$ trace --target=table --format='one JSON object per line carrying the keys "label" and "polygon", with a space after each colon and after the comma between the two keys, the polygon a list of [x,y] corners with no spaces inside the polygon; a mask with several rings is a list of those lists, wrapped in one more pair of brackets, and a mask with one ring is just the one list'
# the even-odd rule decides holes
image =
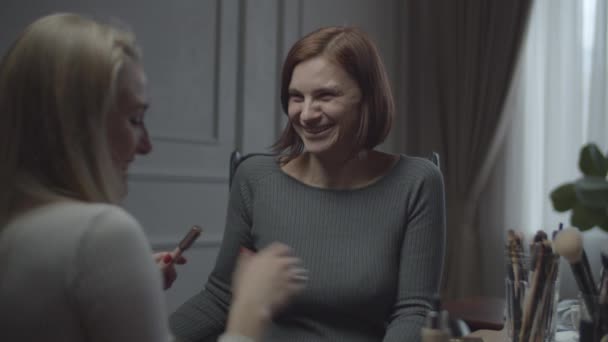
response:
{"label": "table", "polygon": [[501,298],[489,297],[468,297],[468,298],[446,301],[443,304],[443,309],[447,310],[452,318],[463,319],[472,331],[481,330],[502,330],[504,325],[504,314],[505,300]]}
{"label": "table", "polygon": [[474,332],[467,336],[473,337],[477,337],[482,338],[484,342],[502,342],[507,341],[507,337],[506,330],[503,329],[498,331],[494,330],[479,330]]}

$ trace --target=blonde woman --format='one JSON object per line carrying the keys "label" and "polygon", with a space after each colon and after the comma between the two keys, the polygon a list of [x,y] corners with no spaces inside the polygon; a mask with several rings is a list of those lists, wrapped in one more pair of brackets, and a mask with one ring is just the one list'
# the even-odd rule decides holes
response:
{"label": "blonde woman", "polygon": [[[160,273],[153,261],[150,247],[138,222],[115,204],[126,192],[126,172],[136,155],[149,153],[152,148],[144,122],[144,114],[147,107],[145,75],[132,34],[73,14],[57,14],[41,18],[28,26],[10,48],[0,65],[0,341],[167,341],[168,333]],[[296,279],[298,261],[284,245],[274,244],[257,255],[246,257],[236,275],[235,295],[225,340],[257,339],[273,311],[302,286]],[[175,272],[160,261],[168,287],[175,276],[165,274]]]}

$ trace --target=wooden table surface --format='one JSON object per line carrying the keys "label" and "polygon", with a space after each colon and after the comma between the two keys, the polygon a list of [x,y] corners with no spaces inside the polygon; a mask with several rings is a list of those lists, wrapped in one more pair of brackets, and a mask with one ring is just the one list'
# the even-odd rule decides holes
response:
{"label": "wooden table surface", "polygon": [[467,336],[473,337],[477,337],[482,338],[484,342],[503,342],[507,341],[507,335],[505,330],[498,330],[500,331],[492,330],[479,330],[474,332]]}
{"label": "wooden table surface", "polygon": [[505,300],[501,298],[487,297],[469,297],[469,298],[447,301],[443,303],[443,308],[447,310],[452,318],[459,318],[466,322],[472,331],[481,330],[502,330],[504,325],[504,314]]}

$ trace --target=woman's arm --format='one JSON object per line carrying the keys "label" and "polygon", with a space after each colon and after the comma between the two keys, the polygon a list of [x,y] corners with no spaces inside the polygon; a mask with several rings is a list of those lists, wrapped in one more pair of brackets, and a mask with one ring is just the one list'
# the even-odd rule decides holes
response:
{"label": "woman's arm", "polygon": [[383,342],[392,342],[419,341],[421,328],[426,314],[431,307],[432,299],[438,293],[440,284],[445,246],[445,205],[443,179],[439,170],[429,163],[424,169],[418,196],[408,209],[408,221],[401,249],[401,259],[399,269],[399,280],[397,296],[387,331]]}
{"label": "woman's arm", "polygon": [[260,339],[266,326],[271,319],[273,314],[287,303],[291,296],[303,288],[307,279],[307,271],[301,268],[301,261],[295,257],[288,246],[278,243],[274,243],[260,251],[257,255],[244,251],[240,256],[234,283],[234,298],[229,316],[226,333],[251,337],[256,341]]}
{"label": "woman's arm", "polygon": [[242,165],[237,171],[231,188],[226,221],[226,225],[222,242],[215,266],[203,290],[192,297],[178,308],[170,317],[169,322],[173,334],[181,341],[203,341],[214,338],[225,330],[230,304],[232,300],[232,277],[241,248],[253,249],[250,232],[251,228],[250,209],[251,191],[247,184],[245,171]]}
{"label": "woman's arm", "polygon": [[[248,251],[254,251],[253,240],[251,236],[251,212],[252,190],[246,178],[247,169],[243,165],[237,170],[231,190],[228,208],[226,228],[215,267],[204,289],[181,306],[170,318],[171,330],[180,341],[203,341],[211,339],[226,330],[226,334],[222,338],[230,336],[246,336],[257,340],[261,335],[272,313],[282,305],[296,291],[301,288],[306,274],[295,265],[300,261],[291,255],[289,248],[283,245],[272,245],[260,251],[255,255]],[[230,307],[230,317],[227,316]]]}
{"label": "woman's arm", "polygon": [[178,308],[170,317],[169,321],[173,334],[181,341],[203,341],[217,336],[225,330],[228,312],[232,298],[231,281],[240,247],[249,243],[249,223],[242,215],[243,208],[241,204],[240,194],[235,194],[234,186],[229,203],[226,227],[216,264],[203,290],[192,297]]}
{"label": "woman's arm", "polygon": [[161,276],[151,257],[151,249],[138,223],[124,211],[116,207],[109,207],[90,222],[90,226],[80,242],[79,248],[75,255],[68,281],[68,294],[74,303],[76,314],[80,317],[87,341],[99,341],[130,342],[135,341],[166,342],[169,334],[166,318],[165,299],[162,291]]}

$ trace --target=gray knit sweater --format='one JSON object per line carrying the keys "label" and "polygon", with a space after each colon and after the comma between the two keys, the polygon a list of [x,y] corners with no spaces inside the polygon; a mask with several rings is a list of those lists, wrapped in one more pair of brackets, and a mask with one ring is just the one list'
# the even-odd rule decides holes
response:
{"label": "gray knit sweater", "polygon": [[280,241],[292,247],[310,272],[308,286],[288,307],[276,316],[263,341],[307,341],[396,342],[419,341],[421,327],[434,295],[438,292],[445,244],[445,222],[444,191],[441,172],[427,159],[402,156],[389,173],[372,185],[352,190],[332,190],[308,186],[285,174],[272,157],[255,157],[245,160],[239,167],[232,185],[225,234],[215,267],[204,290],[182,305],[169,319],[174,335],[185,341],[211,341],[224,329],[231,296],[231,276],[240,247],[258,250],[274,241]]}

